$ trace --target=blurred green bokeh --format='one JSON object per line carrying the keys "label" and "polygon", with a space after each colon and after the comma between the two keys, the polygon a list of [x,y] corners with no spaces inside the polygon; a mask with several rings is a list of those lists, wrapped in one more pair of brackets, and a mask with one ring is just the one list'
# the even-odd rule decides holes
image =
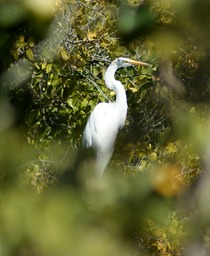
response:
{"label": "blurred green bokeh", "polygon": [[[209,53],[209,4],[207,0],[168,1],[164,0],[126,1],[76,1],[72,0],[60,1],[1,1],[0,18],[0,108],[0,146],[1,214],[1,255],[82,255],[202,255],[208,255],[210,250],[209,207],[209,115],[210,80],[209,73],[210,64]],[[82,132],[88,116],[93,108],[99,101],[114,100],[114,94],[104,87],[103,74],[110,61],[119,56],[126,56],[150,62],[150,68],[120,70],[115,76],[125,84],[129,107],[126,126],[119,135],[113,157],[104,177],[100,180],[90,175],[90,170],[83,168],[79,161],[82,155],[80,148]]]}

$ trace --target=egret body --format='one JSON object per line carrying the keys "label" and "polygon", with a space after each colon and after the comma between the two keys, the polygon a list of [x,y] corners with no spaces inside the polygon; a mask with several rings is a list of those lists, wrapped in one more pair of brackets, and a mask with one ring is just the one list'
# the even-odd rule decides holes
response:
{"label": "egret body", "polygon": [[148,66],[149,64],[142,62],[136,61],[126,58],[120,57],[112,62],[106,71],[104,79],[106,86],[110,89],[115,91],[116,95],[116,102],[107,103],[103,102],[98,104],[94,109],[91,114],[86,125],[83,136],[83,141],[82,143],[84,148],[91,148],[95,151],[96,155],[96,163],[95,168],[98,175],[102,176],[107,165],[113,153],[114,148],[114,144],[119,130],[124,126],[126,118],[127,110],[127,100],[125,91],[124,87],[120,81],[116,80],[114,76],[117,69],[122,67],[126,67],[136,65]]}

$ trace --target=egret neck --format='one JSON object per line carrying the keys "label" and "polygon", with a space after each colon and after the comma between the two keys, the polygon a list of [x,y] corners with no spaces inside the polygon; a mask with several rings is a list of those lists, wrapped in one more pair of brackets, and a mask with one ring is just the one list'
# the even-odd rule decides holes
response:
{"label": "egret neck", "polygon": [[122,119],[119,119],[123,122],[121,122],[121,126],[123,126],[126,118],[127,110],[128,106],[127,105],[127,99],[124,87],[120,81],[116,80],[114,76],[116,71],[118,68],[118,66],[116,65],[111,65],[113,66],[109,66],[105,74],[105,78],[104,76],[105,82],[108,88],[115,91],[116,95],[116,102],[113,103],[116,107],[118,111],[119,115]]}

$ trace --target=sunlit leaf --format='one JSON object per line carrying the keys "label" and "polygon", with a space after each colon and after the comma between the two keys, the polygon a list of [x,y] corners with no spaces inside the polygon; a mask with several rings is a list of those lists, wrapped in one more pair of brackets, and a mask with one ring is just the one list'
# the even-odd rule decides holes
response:
{"label": "sunlit leaf", "polygon": [[47,63],[45,62],[44,61],[41,65],[42,70],[43,69],[46,69]]}
{"label": "sunlit leaf", "polygon": [[50,73],[50,72],[52,68],[52,63],[48,63],[50,64],[47,64],[46,68],[46,72],[47,74]]}
{"label": "sunlit leaf", "polygon": [[33,51],[30,49],[26,49],[26,55],[29,60],[33,60],[34,58]]}
{"label": "sunlit leaf", "polygon": [[67,61],[69,58],[69,56],[68,56],[66,51],[64,50],[61,51],[61,56],[63,59],[63,60]]}
{"label": "sunlit leaf", "polygon": [[91,32],[90,30],[87,34],[87,40],[89,41],[93,41],[96,37],[96,32]]}

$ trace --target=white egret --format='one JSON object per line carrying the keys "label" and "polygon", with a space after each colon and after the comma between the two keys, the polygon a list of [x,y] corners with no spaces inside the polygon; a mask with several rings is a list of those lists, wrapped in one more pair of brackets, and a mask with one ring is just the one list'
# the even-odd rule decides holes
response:
{"label": "white egret", "polygon": [[95,168],[98,175],[102,176],[107,165],[113,153],[115,140],[118,132],[124,125],[126,119],[127,109],[127,100],[125,90],[123,86],[120,81],[116,80],[114,76],[117,69],[122,67],[126,67],[135,65],[150,66],[147,63],[133,60],[124,57],[120,57],[113,61],[107,69],[104,77],[106,86],[110,89],[115,91],[116,95],[116,102],[107,103],[103,102],[98,104],[94,109],[91,114],[86,125],[83,136],[83,148],[91,148],[95,151],[96,155],[96,164]]}

